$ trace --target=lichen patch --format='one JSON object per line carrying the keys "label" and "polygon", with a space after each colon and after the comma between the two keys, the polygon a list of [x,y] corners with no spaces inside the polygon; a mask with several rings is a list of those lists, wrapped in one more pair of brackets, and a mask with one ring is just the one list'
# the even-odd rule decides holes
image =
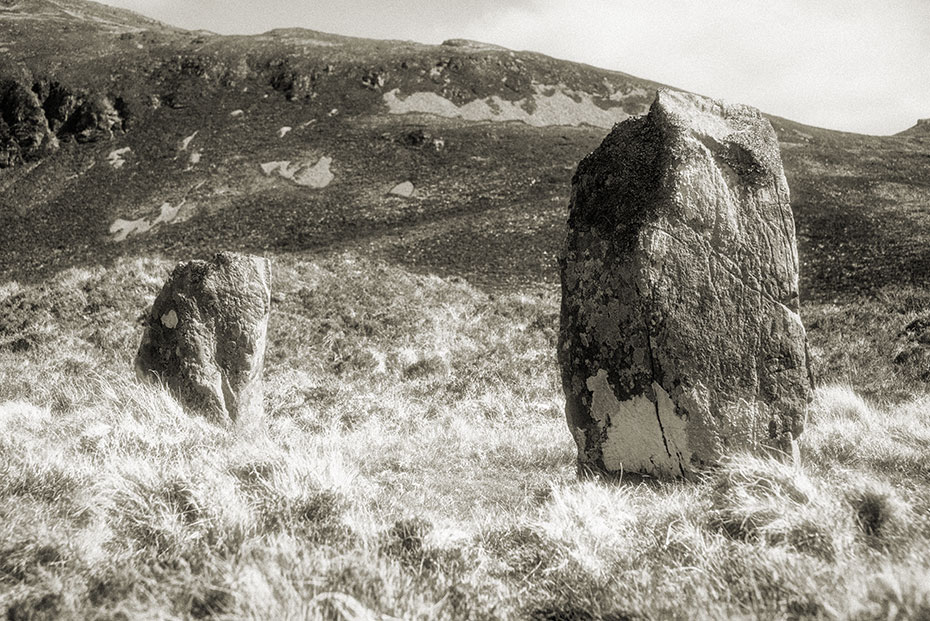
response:
{"label": "lichen patch", "polygon": [[176,311],[173,309],[161,317],[161,323],[170,329],[176,328],[178,324],[178,317]]}
{"label": "lichen patch", "polygon": [[671,477],[682,476],[688,469],[691,455],[688,447],[685,422],[675,413],[675,404],[661,386],[654,382],[652,386],[656,401],[644,393],[625,401],[618,400],[609,382],[607,371],[601,368],[597,374],[588,378],[585,384],[592,395],[591,414],[605,432],[605,439],[601,447],[603,466],[614,473],[623,471],[646,473],[661,477]]}

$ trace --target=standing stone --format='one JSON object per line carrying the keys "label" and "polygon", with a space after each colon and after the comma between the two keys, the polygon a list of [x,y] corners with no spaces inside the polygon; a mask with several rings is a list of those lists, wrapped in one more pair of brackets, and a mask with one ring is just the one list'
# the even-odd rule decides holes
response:
{"label": "standing stone", "polygon": [[217,422],[233,421],[251,424],[263,416],[263,395],[262,376],[267,327],[270,311],[271,280],[270,263],[264,258],[223,252],[206,261],[197,260],[179,264],[175,268],[156,299],[146,319],[146,328],[135,363],[139,378],[164,382],[185,407],[198,412]]}
{"label": "standing stone", "polygon": [[568,423],[578,447],[579,470],[603,473],[635,472],[661,477],[684,477],[734,450],[788,449],[800,433],[812,390],[805,331],[799,315],[797,255],[794,224],[776,136],[769,122],[755,109],[683,93],[660,91],[648,114],[617,125],[598,148],[581,162],[573,179],[568,234],[560,259],[562,298],[559,354]]}

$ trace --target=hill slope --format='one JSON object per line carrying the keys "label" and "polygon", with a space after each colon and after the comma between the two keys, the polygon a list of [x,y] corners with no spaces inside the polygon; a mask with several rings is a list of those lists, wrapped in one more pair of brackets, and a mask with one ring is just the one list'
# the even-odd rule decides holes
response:
{"label": "hill slope", "polygon": [[[0,170],[0,274],[27,280],[75,262],[93,264],[156,249],[177,257],[221,247],[268,252],[324,252],[354,246],[419,269],[464,276],[485,287],[552,286],[571,173],[579,159],[596,145],[613,122],[645,111],[658,84],[623,74],[458,39],[439,46],[348,38],[298,29],[281,30],[251,37],[188,32],[82,1],[24,0],[0,7],[1,79],[19,88],[4,102],[7,127],[17,126],[17,110],[34,111],[19,138],[6,139],[8,166]],[[930,187],[930,144],[914,136],[870,137],[820,130],[775,118],[793,193],[801,249],[803,289],[807,299],[829,300],[894,284],[927,282]],[[415,189],[410,199],[387,194],[394,186],[409,181]]]}

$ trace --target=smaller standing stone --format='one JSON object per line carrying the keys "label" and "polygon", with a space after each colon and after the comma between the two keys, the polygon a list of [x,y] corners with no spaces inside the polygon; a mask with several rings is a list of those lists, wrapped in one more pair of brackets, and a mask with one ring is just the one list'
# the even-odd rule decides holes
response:
{"label": "smaller standing stone", "polygon": [[263,393],[262,376],[267,327],[271,302],[271,274],[269,261],[264,258],[226,252],[215,255],[210,261],[197,260],[178,264],[156,298],[146,320],[145,332],[135,362],[137,375],[144,380],[163,382],[185,407],[204,415],[216,422],[255,422],[263,417]]}

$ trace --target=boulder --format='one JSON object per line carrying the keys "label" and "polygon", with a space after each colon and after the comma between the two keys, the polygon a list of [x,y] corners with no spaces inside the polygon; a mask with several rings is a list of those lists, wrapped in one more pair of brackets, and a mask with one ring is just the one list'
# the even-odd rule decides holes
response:
{"label": "boulder", "polygon": [[197,412],[216,422],[253,423],[263,416],[263,394],[262,375],[271,297],[271,275],[269,261],[263,258],[223,252],[208,261],[197,260],[178,264],[159,293],[146,319],[145,331],[135,362],[137,375],[142,379],[164,383],[186,408]]}
{"label": "boulder", "polygon": [[399,196],[405,198],[410,198],[413,196],[415,188],[411,181],[406,181],[393,186],[387,194]]}
{"label": "boulder", "polygon": [[578,448],[579,471],[610,474],[633,472],[664,478],[685,478],[733,451],[788,450],[801,432],[812,390],[805,331],[799,315],[797,255],[794,222],[776,136],[769,122],[755,109],[683,93],[660,91],[647,115],[617,124],[600,146],[580,163],[573,178],[567,238],[560,255],[562,299],[558,353],[566,402],[567,421]]}

